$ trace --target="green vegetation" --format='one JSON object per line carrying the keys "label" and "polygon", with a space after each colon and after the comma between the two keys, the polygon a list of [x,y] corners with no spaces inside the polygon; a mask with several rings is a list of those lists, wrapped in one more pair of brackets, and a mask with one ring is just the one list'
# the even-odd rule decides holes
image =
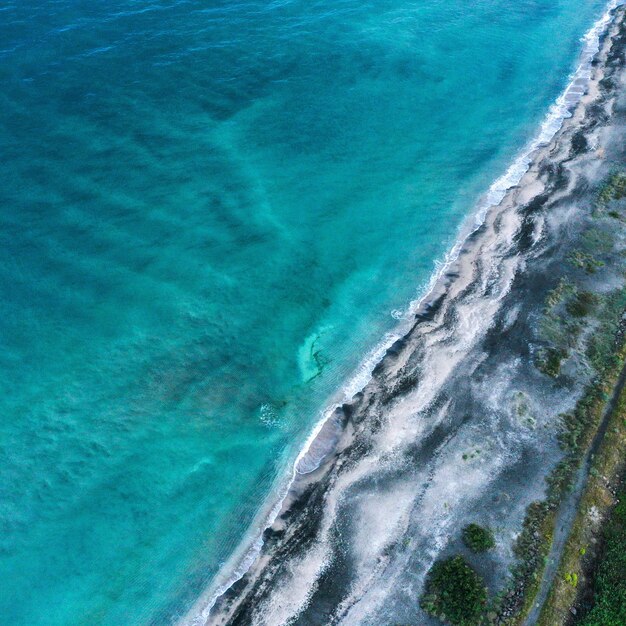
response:
{"label": "green vegetation", "polygon": [[498,624],[521,624],[532,604],[539,588],[543,571],[552,541],[556,509],[545,502],[532,502],[527,509],[521,532],[516,541],[513,548],[517,561],[512,571],[511,583],[501,599],[497,608]]}
{"label": "green vegetation", "polygon": [[[560,626],[571,623],[572,615],[570,609],[574,605],[579,594],[588,587],[589,563],[599,562],[604,556],[598,553],[598,524],[600,520],[607,517],[615,502],[616,487],[622,479],[624,463],[623,449],[626,442],[626,390],[622,390],[616,409],[611,415],[606,433],[593,460],[589,478],[581,499],[577,515],[563,552],[557,575],[538,621],[538,626]],[[599,622],[590,624],[583,622],[584,626],[598,626]],[[626,493],[618,494],[623,499]]]}
{"label": "green vegetation", "polygon": [[474,451],[467,453],[463,453],[461,458],[465,461],[473,459],[477,456],[480,455],[481,451],[480,449],[475,449]]}
{"label": "green vegetation", "polygon": [[598,268],[602,267],[604,263],[588,253],[580,250],[575,250],[568,258],[571,263],[576,267],[580,269],[584,269],[587,273],[591,274],[595,273]]}
{"label": "green vegetation", "polygon": [[570,300],[566,303],[566,309],[569,314],[575,317],[585,317],[590,313],[598,298],[593,294],[587,291],[580,291]]}
{"label": "green vegetation", "polygon": [[622,314],[626,309],[626,289],[619,289],[603,297],[597,314],[600,324],[598,331],[594,333],[587,347],[587,356],[595,370],[601,373],[622,363],[619,352],[619,343],[616,338],[619,333]]}
{"label": "green vegetation", "polygon": [[[517,562],[513,569],[511,581],[495,608],[498,623],[521,624],[530,609],[539,588],[552,541],[556,517],[559,506],[570,487],[602,419],[605,406],[617,379],[626,355],[626,345],[621,326],[622,314],[626,308],[626,289],[619,289],[603,296],[593,295],[578,289],[570,282],[561,280],[558,286],[548,295],[540,328],[542,338],[550,344],[539,353],[536,364],[544,373],[557,377],[560,371],[561,362],[571,350],[584,354],[596,374],[572,412],[561,416],[560,444],[564,452],[564,456],[547,478],[548,490],[546,501],[532,503],[527,510],[522,530],[514,546]],[[589,546],[591,537],[585,536],[574,548],[575,562],[569,562],[562,567],[555,583],[559,588],[563,598],[576,594],[581,574],[579,563],[582,557],[580,548]],[[593,313],[594,332],[589,336],[582,334],[584,318]],[[554,620],[541,622],[541,626],[554,626],[565,623]],[[579,345],[581,336],[586,338],[586,347]],[[615,425],[607,437],[614,437]],[[594,480],[600,484],[603,478],[599,475]],[[565,610],[569,615],[570,602]]]}
{"label": "green vegetation", "polygon": [[[597,537],[602,518],[614,509],[613,517],[604,534],[606,547],[595,578],[595,605],[577,626],[626,626],[626,488],[618,496],[625,502],[615,507],[616,476],[625,477],[626,415],[626,389],[621,394],[619,406],[608,417],[605,412],[626,359],[626,288],[620,288],[609,294],[604,291],[626,274],[623,226],[626,222],[626,174],[625,170],[612,173],[596,192],[588,217],[576,242],[566,236],[561,249],[565,262],[561,280],[547,296],[543,312],[536,323],[538,342],[531,346],[535,365],[543,373],[559,380],[555,387],[567,388],[574,383],[561,376],[562,364],[571,357],[571,372],[585,388],[574,409],[560,416],[559,442],[563,453],[562,459],[547,477],[548,488],[546,498],[528,505],[521,531],[513,546],[516,559],[509,582],[498,594],[485,617],[489,624],[521,626],[536,600],[550,551],[559,510],[585,459],[591,463],[588,480],[580,501],[578,512],[551,590],[537,626],[571,626],[577,595],[590,583],[586,579],[590,564],[599,560]],[[609,62],[622,61],[626,32],[622,22],[617,43],[608,53]],[[528,404],[521,393],[513,401],[512,412],[523,421],[528,413]],[[572,152],[578,154],[588,149],[583,135],[573,135]],[[600,81],[602,90],[612,89],[615,85],[609,76]]]}
{"label": "green vegetation", "polygon": [[615,507],[604,531],[605,547],[597,572],[594,583],[595,594],[593,607],[589,614],[581,621],[581,626],[623,626],[626,622],[626,488],[619,495],[619,502]]}
{"label": "green vegetation", "polygon": [[561,364],[562,362],[568,355],[567,351],[561,348],[550,347],[540,351],[536,360],[537,368],[545,374],[554,378],[555,378],[560,374]]}
{"label": "green vegetation", "polygon": [[566,298],[574,293],[575,289],[574,285],[565,279],[561,279],[556,287],[547,294],[545,302],[545,314],[548,315]]}
{"label": "green vegetation", "polygon": [[455,556],[435,563],[430,570],[426,578],[425,591],[421,599],[420,605],[428,613],[444,622],[457,626],[476,626],[481,623],[487,600],[487,591],[482,579],[461,556]]}
{"label": "green vegetation", "polygon": [[583,326],[582,319],[591,313],[598,301],[598,297],[588,291],[577,289],[570,281],[561,280],[555,289],[549,292],[546,298],[543,317],[540,322],[540,335],[547,345],[537,351],[535,358],[535,364],[540,371],[556,379],[560,374],[562,362],[567,359],[572,349],[576,348]]}
{"label": "green vegetation", "polygon": [[[614,494],[608,478],[624,465],[623,449],[626,444],[626,390],[622,394],[619,408],[609,417],[608,430],[603,422],[606,408],[626,358],[626,287],[607,293],[591,293],[594,286],[589,275],[604,267],[612,269],[611,274],[626,270],[626,252],[615,234],[615,225],[606,210],[608,203],[626,198],[626,174],[615,174],[598,193],[597,217],[606,217],[583,232],[577,242],[578,248],[565,253],[570,266],[563,268],[566,274],[547,295],[543,312],[537,323],[539,343],[534,352],[535,365],[544,374],[556,378],[560,376],[562,363],[572,355],[572,364],[589,382],[573,410],[560,416],[559,442],[564,456],[546,478],[548,486],[546,499],[529,504],[522,527],[513,547],[516,559],[509,582],[487,606],[487,592],[479,575],[459,556],[436,563],[429,573],[420,605],[430,614],[449,624],[471,625],[484,623],[512,626],[523,625],[539,591],[551,546],[559,508],[572,486],[602,424],[603,440],[592,461],[587,486],[581,501],[580,509],[547,601],[538,622],[539,626],[561,626],[572,623],[572,608],[578,593],[588,583],[583,565],[597,557],[596,539],[599,520],[614,504]],[[615,529],[607,532],[606,566],[598,571],[596,582],[597,604],[578,626],[626,626],[626,508],[626,503],[616,514]],[[472,552],[485,552],[496,544],[490,531],[470,523],[463,530],[463,541]],[[512,408],[515,416],[534,425],[525,396],[520,391],[515,397]],[[615,215],[622,221],[622,205],[608,206],[621,212]],[[463,453],[463,460],[473,459],[474,453]],[[558,384],[568,384],[564,377]],[[621,535],[616,529],[621,523]]]}
{"label": "green vegetation", "polygon": [[610,253],[613,249],[615,241],[613,232],[596,228],[590,228],[584,232],[581,238],[581,242],[585,251],[592,254],[605,254]]}
{"label": "green vegetation", "polygon": [[485,528],[473,523],[463,527],[462,536],[464,544],[471,550],[476,553],[481,553],[491,549],[495,546],[495,540],[492,532],[489,528]]}
{"label": "green vegetation", "polygon": [[572,149],[574,153],[578,154],[584,152],[588,149],[588,142],[585,136],[585,132],[582,130],[577,131],[572,138]]}
{"label": "green vegetation", "polygon": [[596,228],[590,228],[582,235],[580,243],[582,247],[571,252],[568,257],[568,261],[575,267],[579,269],[583,269],[587,274],[593,274],[599,269],[605,265],[605,262],[598,257],[598,255],[606,255],[612,252],[614,244],[614,238],[612,233]]}
{"label": "green vegetation", "polygon": [[616,172],[610,176],[606,183],[602,187],[598,195],[598,204],[601,206],[605,206],[610,202],[614,200],[618,200],[626,197],[626,174],[620,172]]}

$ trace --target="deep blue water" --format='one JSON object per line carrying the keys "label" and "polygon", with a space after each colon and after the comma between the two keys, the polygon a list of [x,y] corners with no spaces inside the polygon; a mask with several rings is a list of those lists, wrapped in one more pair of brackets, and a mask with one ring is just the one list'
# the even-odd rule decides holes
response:
{"label": "deep blue water", "polygon": [[419,294],[477,200],[532,135],[575,65],[582,35],[602,11],[603,0],[378,0],[290,1],[8,0],[0,10],[0,622],[13,625],[165,624],[188,609],[249,531],[252,520],[282,480],[323,409],[369,351],[397,324],[393,316]]}

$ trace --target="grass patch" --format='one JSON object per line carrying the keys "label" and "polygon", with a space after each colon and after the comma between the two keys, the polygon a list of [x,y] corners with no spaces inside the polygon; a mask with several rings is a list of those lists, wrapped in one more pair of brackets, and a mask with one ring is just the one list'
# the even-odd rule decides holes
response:
{"label": "grass patch", "polygon": [[610,253],[613,249],[615,241],[613,233],[609,230],[603,230],[596,228],[588,228],[582,235],[581,240],[583,248],[587,253],[604,254]]}
{"label": "grass patch", "polygon": [[420,602],[421,607],[430,615],[455,626],[476,626],[481,623],[487,602],[487,591],[483,580],[460,555],[443,560],[437,561],[430,570],[426,578],[425,591]]}

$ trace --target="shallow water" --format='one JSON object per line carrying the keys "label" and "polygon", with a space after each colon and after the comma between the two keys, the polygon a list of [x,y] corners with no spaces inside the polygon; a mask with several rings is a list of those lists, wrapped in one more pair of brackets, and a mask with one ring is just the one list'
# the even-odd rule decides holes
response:
{"label": "shallow water", "polygon": [[0,381],[0,521],[0,613],[9,624],[167,624],[189,606],[243,539],[256,513],[289,468],[323,408],[358,365],[423,288],[478,198],[530,137],[573,70],[582,35],[602,10],[602,0],[448,1],[225,2],[118,0],[103,2],[21,0],[0,6],[0,142],[3,183],[0,187]]}

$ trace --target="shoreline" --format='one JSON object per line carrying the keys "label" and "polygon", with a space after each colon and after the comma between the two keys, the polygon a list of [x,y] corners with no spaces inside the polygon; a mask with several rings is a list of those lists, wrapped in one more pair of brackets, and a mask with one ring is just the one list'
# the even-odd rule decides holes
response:
{"label": "shoreline", "polygon": [[[294,465],[293,476],[286,491],[268,514],[264,542],[259,538],[241,560],[238,569],[217,592],[212,602],[204,594],[181,624],[236,623],[231,618],[264,572],[279,544],[288,542],[291,519],[314,505],[315,498],[323,507],[326,489],[338,478],[329,479],[330,471],[350,463],[350,458],[367,428],[373,431],[370,413],[373,407],[390,407],[416,384],[414,373],[409,372],[412,359],[423,346],[418,346],[422,328],[432,332],[436,322],[460,302],[463,295],[476,289],[476,283],[493,281],[501,291],[487,309],[487,320],[497,315],[499,302],[508,292],[522,262],[521,256],[506,259],[525,224],[517,210],[545,193],[549,186],[541,167],[565,135],[571,135],[582,123],[586,107],[598,98],[602,67],[593,64],[597,51],[587,59],[588,67],[583,60],[568,85],[548,114],[536,138],[518,156],[504,175],[495,181],[474,214],[464,224],[459,238],[444,262],[434,274],[423,297],[411,305],[404,333],[395,333],[370,354],[369,362],[376,362],[366,383],[342,403],[327,410],[312,432]],[[602,35],[612,18],[609,13],[622,3],[614,1],[585,37],[582,58],[597,42],[607,47]],[[505,272],[500,276],[492,276],[489,271],[476,279],[476,265],[488,266],[496,258],[494,265]],[[453,357],[438,374],[445,379],[458,364]],[[520,175],[517,183],[506,186],[516,171]],[[524,245],[531,248],[534,242],[532,232]],[[488,329],[483,327],[473,339],[478,340]],[[424,408],[432,398],[419,400]],[[550,131],[554,119],[558,119],[558,127]],[[563,114],[560,119],[552,117],[560,110]],[[588,79],[589,83],[586,93],[582,87]]]}

